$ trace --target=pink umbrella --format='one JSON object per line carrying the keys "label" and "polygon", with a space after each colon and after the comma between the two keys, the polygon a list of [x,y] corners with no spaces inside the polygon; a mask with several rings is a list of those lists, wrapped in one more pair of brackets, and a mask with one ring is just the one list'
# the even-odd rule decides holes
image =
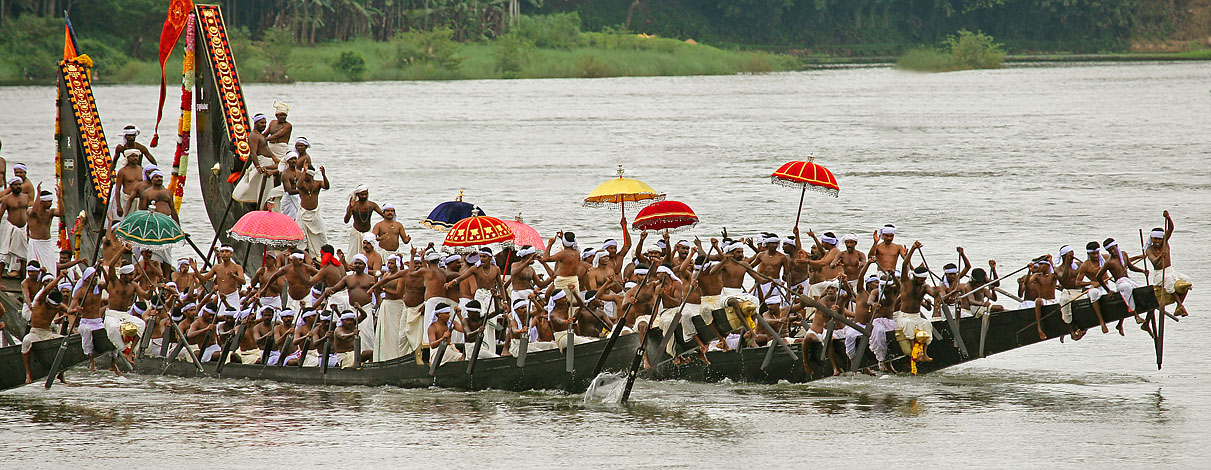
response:
{"label": "pink umbrella", "polygon": [[528,245],[542,249],[545,245],[544,240],[534,228],[522,222],[520,212],[514,220],[501,220],[508,226],[515,236],[512,243],[518,247]]}
{"label": "pink umbrella", "polygon": [[280,213],[268,211],[251,211],[242,216],[236,224],[227,232],[233,239],[251,243],[263,244],[268,246],[281,247],[295,246],[306,238],[299,224],[293,218]]}

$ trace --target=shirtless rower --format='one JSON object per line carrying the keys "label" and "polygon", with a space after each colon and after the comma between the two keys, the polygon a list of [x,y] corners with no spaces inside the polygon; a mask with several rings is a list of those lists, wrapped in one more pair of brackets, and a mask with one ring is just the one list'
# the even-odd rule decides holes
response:
{"label": "shirtless rower", "polygon": [[390,253],[398,253],[400,249],[400,245],[410,243],[411,237],[406,234],[403,224],[396,220],[396,208],[391,204],[384,204],[382,207],[382,215],[383,219],[372,227],[371,232],[376,237],[378,246],[383,252]]}
{"label": "shirtless rower", "polygon": [[[51,225],[55,217],[63,218],[62,199],[56,197],[49,192],[41,190],[41,184],[37,188],[39,199],[31,204],[28,214],[27,228],[28,232],[28,248],[27,252],[29,261],[37,261],[52,275],[56,274],[59,257],[58,240],[51,237]],[[52,203],[57,199],[59,199],[58,207],[52,207]]]}
{"label": "shirtless rower", "polygon": [[491,263],[493,259],[491,249],[483,246],[477,254],[478,260],[476,264],[470,266],[452,280],[447,282],[447,289],[453,284],[470,278],[474,279],[473,297],[480,305],[489,306],[494,293],[504,289],[501,279],[500,269]]}
{"label": "shirtless rower", "polygon": [[246,282],[243,267],[233,261],[234,250],[231,246],[223,245],[217,251],[219,261],[207,273],[198,273],[198,278],[204,282],[214,281],[219,298],[219,303],[222,309],[238,309],[241,304],[240,289]]}
{"label": "shirtless rower", "polygon": [[[421,266],[419,261],[415,259],[416,249],[412,248],[410,254],[410,261],[402,266],[398,271],[383,276],[370,290],[383,292],[385,299],[380,305],[379,315],[382,322],[385,317],[392,316],[397,317],[399,338],[397,351],[387,348],[382,350],[398,353],[396,357],[412,354],[419,354],[426,337],[425,313],[424,308],[426,289],[426,281],[424,275],[418,272]],[[389,257],[389,270],[392,262]],[[390,342],[389,337],[384,338]]]}
{"label": "shirtless rower", "polygon": [[[286,287],[286,279],[281,276],[273,276],[281,269],[279,258],[274,250],[267,250],[263,259],[262,265],[253,275],[249,282],[250,286],[259,286],[246,297],[258,297],[257,304],[263,307],[270,307],[279,309],[283,308],[281,294]],[[270,277],[275,278],[271,283]]]}
{"label": "shirtless rower", "polygon": [[277,351],[280,344],[275,341],[275,308],[268,306],[255,307],[255,305],[251,308],[256,311],[255,315],[249,315],[250,325],[246,330],[245,338],[248,342],[241,340],[237,355],[242,363],[249,363],[244,360],[249,357],[249,352],[256,351],[256,356],[251,363],[259,362],[263,356],[267,359],[265,364],[269,364],[268,359],[264,354],[264,350]]}
{"label": "shirtless rower", "polygon": [[[437,263],[442,260],[441,254],[435,251],[426,251],[423,257],[423,265],[414,270],[416,274],[423,277],[425,286],[423,310],[424,316],[424,324],[426,328],[432,323],[436,310],[441,304],[454,305],[458,303],[448,297],[446,283],[450,278],[450,274]],[[425,249],[431,250],[431,246]]]}
{"label": "shirtless rower", "polygon": [[1036,317],[1036,325],[1041,340],[1047,340],[1046,334],[1043,330],[1041,322],[1043,307],[1047,305],[1053,305],[1058,303],[1056,296],[1057,277],[1049,254],[1043,259],[1039,259],[1035,263],[1038,267],[1038,272],[1031,276],[1029,282],[1033,285],[1033,289],[1035,296],[1033,300]]}
{"label": "shirtless rower", "polygon": [[[326,361],[329,367],[333,367],[338,366],[337,355],[333,353],[329,353],[326,358],[322,356],[325,349],[325,344],[332,339],[334,315],[331,311],[326,310],[315,315],[316,320],[310,329],[311,348],[303,362],[304,366],[320,366],[323,361]],[[339,315],[335,320],[339,320]],[[287,365],[291,365],[288,360]]]}
{"label": "shirtless rower", "polygon": [[305,250],[310,257],[320,257],[320,250],[322,246],[327,244],[326,227],[318,210],[320,190],[330,190],[330,184],[327,176],[325,167],[321,165],[318,169],[321,177],[318,181],[315,177],[315,170],[310,170],[300,173],[301,177],[296,184],[298,192],[300,209],[297,220],[305,235]]}
{"label": "shirtless rower", "polygon": [[547,288],[552,280],[538,277],[533,265],[540,255],[537,248],[528,245],[517,251],[518,261],[512,263],[510,276],[511,302],[521,299],[528,299],[531,294]]}
{"label": "shirtless rower", "polygon": [[1189,278],[1183,274],[1173,269],[1169,242],[1175,226],[1167,210],[1162,213],[1165,220],[1165,228],[1154,228],[1149,235],[1149,244],[1145,251],[1146,258],[1152,263],[1152,267],[1156,272],[1152,281],[1153,285],[1160,287],[1170,294],[1174,294],[1179,305],[1174,314],[1180,316],[1187,316],[1188,312],[1184,306],[1184,301],[1191,286]]}
{"label": "shirtless rower", "polygon": [[356,187],[348,202],[343,220],[348,224],[352,219],[352,227],[349,233],[349,250],[346,254],[347,261],[351,261],[351,256],[360,252],[361,245],[365,234],[371,231],[372,227],[370,219],[375,212],[381,217],[385,217],[382,210],[377,203],[369,200],[369,189],[367,185],[361,184]]}
{"label": "shirtless rower", "polygon": [[[454,311],[455,307],[450,304],[443,303],[436,306],[433,319],[427,330],[428,346],[432,354],[436,355],[442,342],[451,342],[454,331],[464,332],[463,326],[459,322]],[[439,361],[443,364],[452,361],[458,361],[464,358],[453,345],[446,347],[444,355]],[[431,356],[430,362],[438,359]]]}
{"label": "shirtless rower", "polygon": [[251,160],[253,166],[252,170],[246,170],[233,190],[232,197],[235,201],[254,203],[258,203],[257,208],[261,209],[275,194],[271,193],[278,174],[279,161],[269,147],[268,142],[263,134],[267,127],[267,118],[263,113],[258,113],[252,117],[254,132],[248,133],[249,154],[256,157]]}
{"label": "shirtless rower", "polygon": [[377,280],[367,272],[367,261],[364,255],[359,254],[355,256],[350,266],[352,273],[345,276],[326,290],[319,298],[315,300],[312,306],[314,308],[338,292],[345,291],[348,297],[348,305],[353,306],[368,306],[373,305],[374,301],[369,291],[370,287],[374,285]]}
{"label": "shirtless rower", "polygon": [[[893,313],[893,318],[902,332],[901,347],[904,352],[912,351],[911,343],[918,341],[924,341],[921,356],[915,360],[919,362],[928,362],[933,360],[927,355],[927,349],[933,338],[933,333],[931,321],[923,317],[921,310],[925,294],[931,294],[937,301],[941,297],[935,288],[926,284],[926,280],[929,271],[923,266],[913,268],[910,261],[913,254],[923,246],[919,241],[915,241],[910,249],[903,259],[900,276],[903,281],[900,294],[899,310]],[[896,337],[901,338],[899,332]]]}
{"label": "shirtless rower", "polygon": [[589,290],[599,290],[603,291],[608,288],[613,288],[617,281],[617,277],[612,264],[609,260],[609,253],[605,250],[596,250],[593,255],[589,264],[589,269],[585,277],[587,282],[585,286]]}
{"label": "shirtless rower", "polygon": [[42,279],[45,272],[38,262],[31,262],[26,265],[26,277],[21,281],[22,305],[22,317],[28,322],[31,314],[31,303],[35,296],[44,286]]}
{"label": "shirtless rower", "polygon": [[[560,232],[548,241],[545,253],[539,260],[544,263],[555,262],[555,278],[553,284],[553,289],[566,291],[568,295],[574,296],[578,299],[580,290],[578,273],[581,259],[574,232]],[[557,239],[561,243],[562,249],[552,256],[552,250]]]}
{"label": "shirtless rower", "polygon": [[816,259],[811,259],[806,262],[819,270],[819,281],[815,281],[806,292],[810,296],[816,298],[823,296],[823,290],[827,283],[837,279],[844,271],[841,265],[841,256],[842,252],[838,247],[839,241],[832,232],[827,232],[819,239],[814,232],[809,231],[808,235],[812,238],[815,246],[823,256]]}
{"label": "shirtless rower", "polygon": [[[764,250],[755,255],[752,262],[752,266],[765,277],[771,280],[783,279],[791,261],[787,256],[777,250],[782,243],[780,238],[773,234],[768,234],[765,238],[760,241]],[[774,289],[771,281],[759,282],[762,298],[770,296]],[[799,234],[796,228],[795,233]]]}
{"label": "shirtless rower", "polygon": [[[105,310],[101,292],[106,289],[106,282],[99,279],[93,279],[94,276],[101,277],[98,267],[100,263],[95,267],[86,268],[84,275],[77,281],[72,290],[72,303],[68,310],[70,314],[80,316],[78,331],[81,336],[82,351],[90,358],[90,370],[95,370],[95,350],[93,338],[93,331],[105,329],[104,314]],[[116,365],[116,361],[111,361],[111,370],[120,375]],[[116,357],[116,352],[110,354]]]}
{"label": "shirtless rower", "polygon": [[[280,279],[284,279],[286,283],[286,289],[290,302],[287,308],[297,308],[301,311],[302,303],[306,301],[309,294],[313,276],[317,274],[318,270],[309,264],[304,263],[305,255],[301,252],[296,251],[287,257],[287,263],[275,271],[261,282],[261,290],[256,293],[259,297],[266,297],[270,296],[271,289],[276,288]],[[339,270],[343,273],[343,269]]]}
{"label": "shirtless rower", "polygon": [[[720,306],[730,307],[742,321],[745,314],[742,307],[742,303],[748,301],[756,305],[760,301],[751,295],[746,293],[743,288],[743,283],[746,276],[751,276],[759,285],[774,282],[777,278],[771,277],[764,273],[772,271],[767,267],[766,272],[758,271],[744,261],[744,243],[737,241],[725,246],[722,250],[724,258],[716,265],[709,268],[721,271],[722,289]],[[726,325],[724,329],[731,329]],[[718,330],[722,333],[730,333]],[[727,350],[726,346],[721,349]]]}
{"label": "shirtless rower", "polygon": [[65,274],[61,272],[54,280],[36,292],[30,303],[31,316],[29,320],[30,331],[22,338],[21,351],[26,373],[26,385],[33,382],[30,366],[30,359],[33,343],[63,337],[51,330],[51,324],[65,317],[64,297],[58,287],[59,281],[63,280]]}
{"label": "shirtless rower", "polygon": [[1108,294],[1107,290],[1103,289],[1105,273],[1099,274],[1104,261],[1100,253],[1100,245],[1096,242],[1090,242],[1085,246],[1088,257],[1077,269],[1077,285],[1087,290],[1087,295],[1092,304],[1103,334],[1108,333],[1109,329],[1106,325],[1101,311],[1100,298]]}
{"label": "shirtless rower", "polygon": [[840,237],[844,248],[839,253],[836,262],[841,268],[852,287],[856,287],[863,282],[864,275],[863,270],[868,267],[866,254],[856,249],[859,240],[857,235],[851,233]]}
{"label": "shirtless rower", "polygon": [[616,274],[621,274],[624,266],[626,264],[624,259],[632,244],[629,228],[624,216],[620,222],[623,234],[623,242],[620,249],[619,244],[615,239],[606,239],[601,248],[608,253],[608,260],[611,264]]}
{"label": "shirtless rower", "polygon": [[177,269],[171,275],[171,281],[175,283],[178,289],[183,292],[192,290],[199,282],[197,278],[198,268],[194,259],[190,258],[183,258],[178,260],[176,265]]}
{"label": "shirtless rower", "polygon": [[132,210],[136,198],[139,202],[138,209],[143,210],[152,210],[170,216],[175,221],[179,222],[179,218],[174,204],[172,191],[163,186],[164,176],[162,172],[158,169],[151,172],[150,177],[150,184],[144,188],[129,201],[126,207],[125,213],[129,214]]}
{"label": "shirtless rower", "polygon": [[283,194],[275,210],[287,216],[297,220],[300,214],[301,197],[297,185],[306,171],[300,165],[299,155],[293,151],[288,151],[279,165],[279,174],[282,185]]}
{"label": "shirtless rower", "polygon": [[133,125],[126,125],[123,130],[123,141],[115,147],[113,153],[115,165],[114,169],[116,169],[116,164],[120,155],[125,155],[127,151],[137,150],[140,158],[146,158],[148,162],[154,164],[158,163],[147,147],[142,144],[137,142],[136,138],[141,132],[139,128]]}
{"label": "shirtless rower", "polygon": [[887,224],[876,232],[874,236],[876,244],[872,247],[868,256],[875,259],[881,272],[896,272],[897,263],[898,257],[906,256],[907,252],[904,246],[894,243],[896,228],[893,224]]}
{"label": "shirtless rower", "polygon": [[[274,347],[271,351],[267,363],[269,365],[278,365],[286,357],[295,352],[298,348],[296,338],[294,334],[296,330],[295,317],[295,312],[291,309],[285,309],[277,313],[277,321],[273,323],[272,330],[272,343]],[[287,340],[287,335],[291,335],[289,343],[285,343]]]}
{"label": "shirtless rower", "polygon": [[1058,301],[1061,305],[1061,315],[1062,319],[1069,329],[1069,333],[1073,340],[1079,340],[1084,335],[1085,331],[1072,325],[1072,311],[1071,302],[1081,294],[1078,276],[1080,265],[1075,259],[1074,250],[1068,245],[1063,245],[1058,252],[1059,260],[1054,266],[1056,281],[1060,289]]}
{"label": "shirtless rower", "polygon": [[124,322],[132,323],[137,327],[140,338],[146,326],[145,322],[129,313],[131,305],[138,299],[145,299],[150,298],[151,292],[144,289],[138,279],[136,272],[136,266],[130,264],[117,268],[120,261],[120,257],[108,260],[107,265],[105,289],[108,294],[108,301],[104,315],[104,325],[111,341],[118,351],[123,351],[126,346],[120,331],[120,325]]}
{"label": "shirtless rower", "polygon": [[[122,168],[118,169],[114,177],[113,185],[114,189],[111,195],[109,218],[114,221],[118,220],[126,214],[125,210],[129,203],[136,195],[139,184],[143,182],[144,176],[144,169],[141,163],[142,155],[137,149],[130,149],[121,154],[126,163]],[[119,161],[115,153],[115,163]]]}
{"label": "shirtless rower", "polygon": [[309,140],[305,137],[300,136],[294,139],[293,144],[293,149],[299,156],[299,161],[296,167],[301,171],[313,170],[312,158],[308,151],[311,146]]}
{"label": "shirtless rower", "polygon": [[[1111,288],[1103,281],[1099,284],[1108,291],[1117,291],[1124,301],[1128,308],[1128,312],[1134,315],[1138,323],[1145,323],[1136,310],[1133,293],[1134,289],[1141,286],[1129,277],[1129,271],[1144,273],[1144,269],[1136,267],[1132,261],[1140,259],[1138,257],[1133,260],[1118,244],[1114,238],[1107,238],[1103,243],[1102,247],[1106,250],[1108,255],[1095,278],[1102,279],[1108,274],[1115,287]],[[1122,319],[1117,323],[1117,329],[1123,333]]]}
{"label": "shirtless rower", "polygon": [[[354,367],[356,363],[354,354],[356,354],[355,341],[360,341],[361,333],[357,325],[365,318],[359,318],[359,314],[348,310],[341,314],[339,325],[335,328],[333,338],[333,351],[336,355],[337,362],[341,368],[347,368]],[[373,351],[367,350],[360,350],[361,357],[356,360],[367,361],[371,360]]]}
{"label": "shirtless rower", "polygon": [[290,149],[289,143],[292,131],[292,123],[287,122],[289,108],[288,104],[275,100],[273,104],[275,119],[266,126],[263,133],[266,140],[271,151],[279,160],[283,159],[286,154]]}
{"label": "shirtless rower", "polygon": [[0,245],[0,272],[7,266],[8,270],[7,277],[17,277],[23,271],[28,254],[28,240],[26,228],[32,195],[24,190],[21,179],[15,176],[8,181],[8,188],[9,192],[0,198]]}
{"label": "shirtless rower", "polygon": [[208,362],[219,359],[222,349],[218,340],[219,324],[217,317],[217,310],[219,306],[213,303],[208,303],[200,307],[198,317],[189,325],[189,329],[185,332],[188,344],[196,348],[200,362]]}

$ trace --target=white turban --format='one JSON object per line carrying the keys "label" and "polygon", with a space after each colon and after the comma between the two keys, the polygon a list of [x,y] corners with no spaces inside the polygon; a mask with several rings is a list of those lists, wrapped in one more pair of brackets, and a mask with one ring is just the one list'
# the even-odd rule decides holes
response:
{"label": "white turban", "polygon": [[360,184],[353,190],[354,194],[358,193],[367,192],[368,192],[369,188],[368,185],[364,184]]}
{"label": "white turban", "polygon": [[1165,230],[1154,230],[1150,232],[1150,238],[1159,239],[1163,239],[1165,234]]}
{"label": "white turban", "polygon": [[253,120],[252,121],[255,125],[255,123],[260,121],[267,120],[267,117],[262,113],[258,113],[253,116]]}
{"label": "white turban", "polygon": [[592,266],[595,268],[599,266],[601,259],[608,257],[609,253],[603,249],[604,250],[598,250],[593,256],[593,262]]}
{"label": "white turban", "polygon": [[887,224],[879,230],[881,235],[892,234],[896,234],[896,227],[892,224]]}
{"label": "white turban", "polygon": [[381,208],[384,212],[388,210],[394,210],[395,208],[396,207],[392,204],[388,203],[382,205]]}
{"label": "white turban", "polygon": [[286,103],[279,101],[274,101],[273,105],[274,111],[275,109],[275,114],[287,114],[291,108]]}
{"label": "white turban", "polygon": [[456,255],[452,255],[448,256],[443,260],[445,264],[455,263],[453,262],[461,261],[462,259],[459,255],[455,254]]}
{"label": "white turban", "polygon": [[125,265],[120,268],[117,271],[118,274],[123,275],[131,274],[135,272],[135,265]]}
{"label": "white turban", "polygon": [[299,155],[294,151],[288,151],[285,155],[283,161],[290,161],[288,160],[299,158]]}
{"label": "white turban", "polygon": [[402,265],[402,259],[403,258],[398,255],[394,254],[387,258],[386,262],[389,264],[394,261],[398,264],[396,265]]}
{"label": "white turban", "polygon": [[602,250],[606,250],[607,248],[614,247],[618,247],[619,245],[617,241],[613,239],[611,239],[604,242],[601,248]]}
{"label": "white turban", "polygon": [[22,163],[18,163],[14,164],[13,169],[16,170],[28,171],[27,168],[26,164]]}
{"label": "white turban", "polygon": [[369,242],[373,243],[377,241],[377,237],[372,233],[368,232],[363,234],[362,241],[365,242]]}
{"label": "white turban", "polygon": [[1063,245],[1059,250],[1058,257],[1061,258],[1066,254],[1074,252],[1073,248],[1069,245]]}
{"label": "white turban", "polygon": [[661,265],[657,270],[658,273],[663,273],[668,275],[675,281],[679,282],[682,280],[676,276],[673,271],[669,267]]}
{"label": "white turban", "polygon": [[136,136],[140,134],[140,129],[133,125],[129,125],[124,127],[123,131],[123,135],[130,136]]}
{"label": "white turban", "polygon": [[441,260],[442,258],[441,254],[437,252],[433,251],[424,255],[424,261],[431,262]]}
{"label": "white turban", "polygon": [[347,320],[356,320],[357,316],[356,314],[351,311],[347,311],[340,316],[340,320],[342,321]]}
{"label": "white turban", "polygon": [[295,139],[294,144],[296,146],[300,143],[309,148],[311,145],[308,139],[300,136]]}
{"label": "white turban", "polygon": [[731,244],[724,247],[724,252],[729,253],[737,250],[743,252],[744,248],[744,244],[741,242],[736,242]]}
{"label": "white turban", "polygon": [[296,252],[289,255],[289,258],[293,259],[297,259],[301,260],[305,259],[305,257],[304,253],[300,252]]}
{"label": "white turban", "polygon": [[128,149],[123,152],[123,156],[126,157],[137,157],[142,155],[141,151],[138,149]]}
{"label": "white turban", "polygon": [[566,290],[560,290],[551,296],[546,306],[546,310],[548,313],[553,312],[556,302],[557,301],[566,297]]}
{"label": "white turban", "polygon": [[852,233],[849,233],[841,237],[841,241],[844,243],[852,240],[853,241],[858,241],[858,239],[857,235]]}
{"label": "white turban", "polygon": [[15,177],[15,176],[10,178],[7,182],[8,185],[19,184],[23,183],[23,180],[19,177]]}
{"label": "white turban", "polygon": [[359,254],[355,255],[352,260],[354,262],[360,261],[364,264],[369,265],[368,260],[368,259],[365,255],[359,253]]}
{"label": "white turban", "polygon": [[517,256],[523,258],[530,255],[537,253],[537,249],[531,246],[532,247],[527,247],[522,249],[517,252]]}

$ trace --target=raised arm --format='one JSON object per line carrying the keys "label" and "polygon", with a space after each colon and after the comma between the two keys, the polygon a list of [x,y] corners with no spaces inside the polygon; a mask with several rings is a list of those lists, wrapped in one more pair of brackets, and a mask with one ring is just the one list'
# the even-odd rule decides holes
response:
{"label": "raised arm", "polygon": [[964,249],[961,247],[956,247],[957,252],[960,256],[961,262],[959,269],[958,277],[960,280],[967,275],[971,268],[971,263],[965,253]]}

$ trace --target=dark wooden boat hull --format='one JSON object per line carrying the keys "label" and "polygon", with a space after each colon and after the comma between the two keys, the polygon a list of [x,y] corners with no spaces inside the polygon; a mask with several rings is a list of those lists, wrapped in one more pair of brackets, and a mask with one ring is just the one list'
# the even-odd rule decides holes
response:
{"label": "dark wooden boat hull", "polygon": [[[75,247],[80,253],[80,257],[87,258],[92,255],[101,237],[99,230],[105,229],[104,224],[108,205],[102,203],[100,197],[93,183],[92,170],[82,138],[82,133],[73,108],[74,95],[70,93],[61,74],[58,83],[59,98],[56,103],[60,128],[57,145],[61,161],[61,171],[59,181],[62,187],[63,218],[69,233],[69,240],[75,241],[75,228],[79,231],[81,244]],[[82,82],[81,91],[91,102],[92,94],[90,85]],[[96,121],[95,127],[103,137],[101,123]],[[107,172],[113,160],[106,159],[105,163]],[[80,226],[75,226],[79,217]]]}
{"label": "dark wooden boat hull", "polygon": [[[428,365],[417,365],[410,356],[382,362],[363,364],[360,369],[329,368],[325,374],[319,367],[264,366],[260,365],[226,364],[220,377],[273,381],[308,385],[381,386],[387,385],[408,388],[426,388],[431,386],[468,390],[481,390],[490,389],[512,391],[543,390],[560,390],[572,393],[582,393],[591,381],[592,370],[607,341],[601,340],[575,346],[576,359],[572,373],[566,373],[566,355],[560,350],[550,350],[527,354],[525,367],[517,368],[515,356],[478,360],[474,376],[467,373],[468,361],[449,362],[438,367],[435,374],[431,376]],[[154,375],[164,374],[185,377],[219,377],[214,363],[204,364],[205,372],[200,372],[189,362],[171,361],[165,370],[165,361],[158,359],[143,359],[135,366],[139,374]],[[628,367],[638,345],[637,335],[621,336],[606,360],[605,371],[622,371]]]}
{"label": "dark wooden boat hull", "polygon": [[[657,366],[643,372],[642,377],[654,380],[684,380],[698,382],[716,382],[724,379],[754,383],[776,383],[782,381],[801,383],[831,377],[833,368],[828,361],[820,359],[820,344],[813,344],[808,355],[811,374],[805,370],[802,360],[794,360],[782,350],[773,345],[727,352],[707,352],[708,365],[695,358],[685,365],[675,365],[664,351],[660,351],[656,342],[659,335],[650,335],[648,349],[651,361]],[[961,318],[959,322],[959,333],[971,356],[962,356],[945,321],[933,321],[935,336],[928,349],[932,362],[917,364],[918,373],[927,373],[978,359],[982,318]],[[984,352],[987,356],[1042,342],[1033,325],[1035,318],[1034,308],[993,313],[990,317]],[[1099,300],[1105,321],[1109,323],[1132,317],[1121,298],[1107,296]],[[1058,312],[1059,305],[1044,306],[1043,315],[1055,312],[1041,322],[1048,339],[1058,338],[1069,333]],[[1090,302],[1082,299],[1073,303],[1073,324],[1080,328],[1098,328],[1097,318]],[[1157,302],[1152,287],[1140,287],[1133,292],[1138,311],[1144,312],[1157,308]],[[908,359],[892,336],[888,344],[893,366],[902,373],[909,370]],[[832,345],[840,368],[848,370],[849,358],[845,355],[844,340],[834,340]],[[861,368],[876,365],[873,354],[867,350]],[[769,363],[763,370],[762,366],[771,347],[776,348]],[[796,354],[802,356],[800,349],[796,347]]]}
{"label": "dark wooden boat hull", "polygon": [[[8,347],[0,348],[0,390],[7,390],[25,385],[25,370],[21,350],[21,344]],[[59,338],[51,340],[35,342],[31,347],[30,370],[35,384],[46,377],[64,339]],[[61,370],[87,361],[88,357],[82,351],[80,335],[74,334],[67,337],[68,345],[62,363]],[[103,329],[94,332],[94,346],[98,354],[114,350]]]}

